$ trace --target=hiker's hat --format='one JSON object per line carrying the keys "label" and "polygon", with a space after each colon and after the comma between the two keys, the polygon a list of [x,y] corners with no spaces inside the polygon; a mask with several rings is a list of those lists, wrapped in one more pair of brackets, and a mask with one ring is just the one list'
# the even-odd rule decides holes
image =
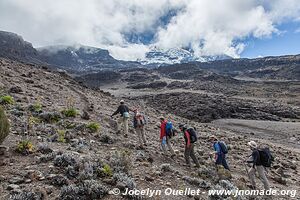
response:
{"label": "hiker's hat", "polygon": [[120,103],[124,103],[124,100],[120,100]]}
{"label": "hiker's hat", "polygon": [[164,116],[161,116],[158,118],[164,120],[165,119]]}
{"label": "hiker's hat", "polygon": [[255,141],[252,141],[248,142],[248,145],[253,148],[257,148],[258,145],[257,144]]}

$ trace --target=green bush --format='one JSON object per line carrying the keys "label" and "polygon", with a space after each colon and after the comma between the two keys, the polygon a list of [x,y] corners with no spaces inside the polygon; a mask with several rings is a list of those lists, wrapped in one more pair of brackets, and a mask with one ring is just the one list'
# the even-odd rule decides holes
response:
{"label": "green bush", "polygon": [[65,117],[76,117],[78,115],[78,111],[74,108],[70,108],[63,110],[62,113]]}
{"label": "green bush", "polygon": [[65,143],[66,142],[65,137],[66,131],[64,130],[59,130],[57,131],[58,137],[57,141],[63,143]]}
{"label": "green bush", "polygon": [[5,114],[4,110],[0,105],[0,144],[2,144],[2,143],[9,133],[9,122]]}
{"label": "green bush", "polygon": [[34,104],[29,106],[29,110],[32,112],[40,113],[42,110],[42,104],[40,103],[36,103]]}
{"label": "green bush", "polygon": [[1,104],[14,104],[15,102],[12,96],[6,95],[7,96],[2,96],[0,99]]}
{"label": "green bush", "polygon": [[113,171],[111,167],[107,164],[104,164],[104,165],[101,169],[96,172],[98,172],[98,176],[103,178],[106,177],[112,177],[113,175]]}
{"label": "green bush", "polygon": [[34,151],[34,147],[31,141],[29,140],[23,140],[19,142],[17,146],[17,152],[24,154],[26,154],[26,155],[33,152]]}
{"label": "green bush", "polygon": [[98,131],[99,131],[100,127],[100,125],[99,124],[95,122],[92,122],[88,124],[87,123],[86,128],[87,128],[92,132],[94,133]]}

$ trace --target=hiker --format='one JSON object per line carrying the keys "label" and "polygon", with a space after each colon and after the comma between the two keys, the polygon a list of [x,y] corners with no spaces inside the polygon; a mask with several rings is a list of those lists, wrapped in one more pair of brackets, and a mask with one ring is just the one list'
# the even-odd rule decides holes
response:
{"label": "hiker", "polygon": [[252,159],[247,160],[247,163],[249,163],[252,165],[251,168],[248,173],[252,188],[252,189],[256,189],[255,177],[256,171],[257,171],[266,191],[270,189],[269,182],[266,176],[266,171],[264,166],[263,165],[263,161],[260,152],[259,152],[257,143],[254,141],[250,141],[248,144],[252,152],[252,153],[250,158]]}
{"label": "hiker", "polygon": [[117,121],[117,134],[121,133],[121,126],[123,123],[124,129],[124,137],[127,137],[128,133],[128,127],[129,113],[129,109],[127,105],[126,107],[124,100],[121,100],[118,109],[110,116],[113,117],[115,115],[120,114],[120,118]]}
{"label": "hiker", "polygon": [[226,155],[228,151],[228,149],[226,145],[223,141],[219,141],[217,137],[213,135],[209,137],[209,141],[212,142],[214,150],[213,155],[214,153],[215,164],[218,165],[222,165],[225,169],[230,170],[226,160]]}
{"label": "hiker", "polygon": [[186,164],[188,167],[192,167],[191,166],[190,158],[193,158],[192,159],[198,169],[200,166],[199,162],[195,155],[194,148],[195,145],[194,144],[197,140],[197,135],[194,129],[192,128],[187,128],[182,124],[178,126],[180,127],[179,128],[182,132],[184,136],[185,144],[185,150],[184,154],[185,156]]}
{"label": "hiker", "polygon": [[143,145],[147,146],[147,144],[145,136],[145,129],[144,127],[147,122],[145,116],[136,109],[134,111],[135,115],[134,113],[133,125],[136,133],[137,133],[139,141],[140,146],[143,147]]}
{"label": "hiker", "polygon": [[167,135],[167,131],[166,130],[167,126],[166,128],[168,121],[162,116],[158,119],[160,119],[160,140],[161,146],[165,155],[167,152],[166,145],[171,153],[171,158],[174,158],[175,157],[175,153],[173,149],[170,141],[171,137]]}

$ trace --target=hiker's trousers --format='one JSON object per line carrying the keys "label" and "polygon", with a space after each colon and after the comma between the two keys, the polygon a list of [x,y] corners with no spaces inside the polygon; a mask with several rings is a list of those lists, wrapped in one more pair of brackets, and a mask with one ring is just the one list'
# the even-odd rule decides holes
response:
{"label": "hiker's trousers", "polygon": [[229,170],[229,167],[226,159],[226,155],[223,153],[219,154],[217,154],[216,165],[223,165],[224,168],[228,170]]}
{"label": "hiker's trousers", "polygon": [[264,186],[265,191],[270,189],[269,182],[266,176],[266,172],[264,167],[262,166],[255,166],[255,168],[252,167],[249,171],[249,175],[250,181],[253,187],[256,187],[255,178],[256,171],[258,172],[260,180],[261,180]]}
{"label": "hiker's trousers", "polygon": [[170,138],[166,136],[166,144],[161,144],[164,154],[168,153],[167,152],[167,150],[166,145],[171,153],[171,155],[175,155],[175,153],[172,147],[171,143],[170,139],[171,140]]}
{"label": "hiker's trousers", "polygon": [[139,144],[141,144],[146,143],[145,130],[146,129],[142,126],[143,127],[136,127],[135,132],[136,130],[137,136],[138,134]]}
{"label": "hiker's trousers", "polygon": [[186,164],[190,166],[191,165],[190,160],[191,157],[193,161],[196,165],[197,167],[201,166],[199,164],[199,162],[195,155],[194,148],[194,143],[191,143],[189,147],[185,146],[185,151],[184,155],[185,155]]}
{"label": "hiker's trousers", "polygon": [[123,125],[124,131],[124,135],[127,135],[128,133],[128,124],[129,118],[121,117],[117,120],[117,127],[118,131],[121,131],[122,124]]}

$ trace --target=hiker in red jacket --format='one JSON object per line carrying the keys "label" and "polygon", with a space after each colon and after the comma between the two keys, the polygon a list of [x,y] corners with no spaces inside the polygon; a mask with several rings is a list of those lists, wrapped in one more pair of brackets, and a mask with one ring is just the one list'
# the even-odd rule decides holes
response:
{"label": "hiker in red jacket", "polygon": [[195,167],[199,168],[200,166],[199,162],[196,156],[195,157],[194,147],[195,143],[197,140],[197,136],[195,130],[192,128],[187,128],[185,125],[181,124],[180,123],[179,128],[182,132],[184,137],[185,143],[185,150],[184,154],[185,156],[186,164],[188,167],[192,167],[191,166],[190,158],[192,158],[193,162],[195,163]]}
{"label": "hiker in red jacket", "polygon": [[175,153],[172,147],[170,142],[170,138],[167,136],[166,132],[166,128],[167,120],[162,116],[158,119],[160,119],[160,140],[161,146],[165,155],[167,152],[166,145],[171,153],[171,156],[172,158],[175,157]]}

